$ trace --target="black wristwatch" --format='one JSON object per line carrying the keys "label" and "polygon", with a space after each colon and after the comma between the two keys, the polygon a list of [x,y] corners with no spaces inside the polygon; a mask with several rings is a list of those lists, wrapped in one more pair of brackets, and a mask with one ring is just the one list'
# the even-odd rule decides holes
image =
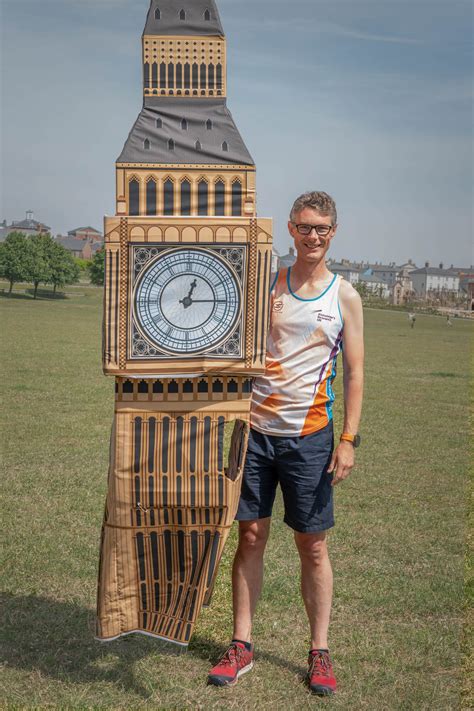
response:
{"label": "black wristwatch", "polygon": [[361,438],[359,434],[355,434],[355,435],[347,433],[343,433],[342,435],[341,433],[340,442],[345,441],[350,442],[353,446],[355,448],[359,447],[361,442]]}

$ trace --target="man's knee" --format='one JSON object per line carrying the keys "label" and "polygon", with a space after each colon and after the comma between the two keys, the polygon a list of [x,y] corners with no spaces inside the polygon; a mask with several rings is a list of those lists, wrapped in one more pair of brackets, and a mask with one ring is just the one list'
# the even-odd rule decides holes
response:
{"label": "man's knee", "polygon": [[268,539],[270,528],[270,518],[251,521],[239,521],[239,543],[238,548],[240,553],[263,552],[264,550]]}
{"label": "man's knee", "polygon": [[315,565],[319,565],[328,558],[326,532],[316,533],[311,533],[307,534],[296,532],[295,535],[295,540],[302,562],[306,562]]}

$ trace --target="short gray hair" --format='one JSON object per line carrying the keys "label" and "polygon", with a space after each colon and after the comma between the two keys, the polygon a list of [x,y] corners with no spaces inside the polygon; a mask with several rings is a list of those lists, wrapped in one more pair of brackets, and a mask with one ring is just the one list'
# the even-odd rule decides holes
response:
{"label": "short gray hair", "polygon": [[294,203],[290,213],[290,221],[293,223],[299,213],[306,208],[309,208],[315,210],[323,216],[330,216],[333,226],[337,224],[337,212],[335,202],[331,196],[324,192],[307,192],[298,197]]}

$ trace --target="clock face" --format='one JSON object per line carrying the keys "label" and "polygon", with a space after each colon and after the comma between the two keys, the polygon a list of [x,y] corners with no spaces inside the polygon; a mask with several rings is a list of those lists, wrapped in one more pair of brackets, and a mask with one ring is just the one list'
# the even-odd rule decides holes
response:
{"label": "clock face", "polygon": [[143,335],[157,347],[166,353],[180,355],[202,353],[219,345],[230,335],[241,313],[241,294],[238,279],[232,268],[214,252],[204,249],[177,248],[163,253],[143,269],[135,288],[134,305],[137,324]]}

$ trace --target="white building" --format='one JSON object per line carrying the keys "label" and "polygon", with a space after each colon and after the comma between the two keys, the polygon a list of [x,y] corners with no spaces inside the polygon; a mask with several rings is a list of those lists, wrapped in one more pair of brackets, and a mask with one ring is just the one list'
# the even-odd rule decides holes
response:
{"label": "white building", "polygon": [[330,271],[341,276],[348,281],[353,285],[358,283],[360,279],[360,268],[358,268],[347,260],[343,260],[340,262],[328,262],[328,267]]}
{"label": "white building", "polygon": [[460,290],[460,279],[458,273],[454,270],[444,268],[442,263],[437,267],[430,267],[428,261],[423,268],[411,271],[410,277],[413,285],[413,288],[417,296],[423,298],[436,296],[437,294],[452,295],[457,295]]}
{"label": "white building", "polygon": [[27,235],[36,235],[49,233],[51,229],[50,227],[33,219],[33,211],[29,210],[26,213],[26,219],[21,221],[13,221],[11,225],[7,225],[7,221],[5,219],[0,225],[0,242],[3,242],[11,232],[20,232]]}
{"label": "white building", "polygon": [[384,279],[377,275],[372,275],[362,274],[360,277],[359,282],[365,285],[368,292],[369,292],[384,299],[388,299],[390,295],[390,291],[391,285]]}

